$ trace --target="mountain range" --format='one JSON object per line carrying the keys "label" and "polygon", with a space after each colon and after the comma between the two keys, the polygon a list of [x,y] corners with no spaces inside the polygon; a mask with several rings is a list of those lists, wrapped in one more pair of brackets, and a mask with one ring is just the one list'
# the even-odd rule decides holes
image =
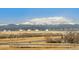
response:
{"label": "mountain range", "polygon": [[26,22],[19,24],[8,24],[0,25],[0,31],[7,30],[16,31],[20,29],[25,30],[31,29],[32,30],[38,29],[41,30],[49,29],[50,30],[79,30],[79,24],[76,23],[71,19],[66,18],[62,17],[48,17],[46,18],[34,18]]}

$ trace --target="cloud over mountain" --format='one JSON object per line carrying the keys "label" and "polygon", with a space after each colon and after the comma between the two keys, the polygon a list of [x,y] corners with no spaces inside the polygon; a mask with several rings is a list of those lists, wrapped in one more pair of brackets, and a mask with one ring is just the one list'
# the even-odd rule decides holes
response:
{"label": "cloud over mountain", "polygon": [[34,18],[28,21],[29,22],[21,23],[24,24],[37,25],[48,25],[61,24],[75,24],[73,21],[73,20],[63,17],[47,17],[45,18]]}

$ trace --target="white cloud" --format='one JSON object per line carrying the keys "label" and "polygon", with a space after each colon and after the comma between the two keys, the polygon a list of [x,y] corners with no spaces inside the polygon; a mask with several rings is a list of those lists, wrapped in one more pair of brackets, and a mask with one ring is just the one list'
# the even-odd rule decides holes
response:
{"label": "white cloud", "polygon": [[24,24],[29,24],[33,25],[33,24],[38,25],[42,24],[41,25],[47,24],[51,25],[52,24],[76,24],[70,19],[68,19],[64,17],[45,17],[47,18],[43,17],[44,18],[34,18],[27,22],[23,23]]}

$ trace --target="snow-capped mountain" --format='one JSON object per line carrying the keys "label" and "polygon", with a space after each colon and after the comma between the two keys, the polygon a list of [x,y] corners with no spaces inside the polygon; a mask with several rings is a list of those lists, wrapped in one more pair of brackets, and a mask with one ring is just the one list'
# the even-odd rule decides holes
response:
{"label": "snow-capped mountain", "polygon": [[34,18],[30,20],[27,22],[20,24],[2,24],[0,27],[0,31],[7,30],[9,30],[16,31],[20,29],[26,30],[30,29],[33,30],[37,29],[42,30],[50,29],[48,30],[70,30],[68,31],[73,30],[79,30],[79,24],[75,23],[72,19],[70,19],[63,17],[49,17],[45,18]]}
{"label": "snow-capped mountain", "polygon": [[29,22],[21,23],[23,24],[27,25],[25,24],[36,25],[51,25],[64,24],[75,24],[73,21],[73,20],[63,17],[49,17],[45,18],[34,18],[28,21]]}

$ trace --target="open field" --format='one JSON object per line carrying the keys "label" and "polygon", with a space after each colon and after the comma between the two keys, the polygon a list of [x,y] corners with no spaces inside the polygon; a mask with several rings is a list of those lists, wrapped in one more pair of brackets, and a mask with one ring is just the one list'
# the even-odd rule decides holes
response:
{"label": "open field", "polygon": [[[64,43],[63,40],[62,36],[63,38],[64,36],[62,35],[64,35],[68,32],[66,31],[10,31],[12,32],[8,31],[6,32],[0,32],[0,49],[3,50],[50,50],[55,49],[53,50],[57,50],[61,49],[59,50],[66,49],[73,49],[71,50],[77,49],[75,50],[79,49],[79,44],[73,43],[66,43],[68,42]],[[78,31],[77,32],[78,34]]]}
{"label": "open field", "polygon": [[48,44],[24,44],[20,43],[22,44],[14,44],[6,45],[8,44],[4,45],[0,45],[0,50],[79,50],[79,44],[62,44],[58,43]]}

